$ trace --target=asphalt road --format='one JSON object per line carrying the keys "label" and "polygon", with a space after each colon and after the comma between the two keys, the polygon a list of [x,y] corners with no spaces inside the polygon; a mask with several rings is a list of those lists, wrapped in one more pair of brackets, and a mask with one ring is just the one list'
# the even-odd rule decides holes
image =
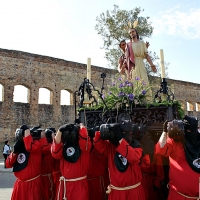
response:
{"label": "asphalt road", "polygon": [[12,172],[1,172],[0,170],[0,200],[10,200],[11,198],[12,190],[14,183],[16,179]]}
{"label": "asphalt road", "polygon": [[14,176],[11,168],[9,169],[5,169],[4,166],[4,160],[2,159],[0,159],[0,200],[10,200],[11,198],[12,191],[14,183],[16,179],[15,176]]}

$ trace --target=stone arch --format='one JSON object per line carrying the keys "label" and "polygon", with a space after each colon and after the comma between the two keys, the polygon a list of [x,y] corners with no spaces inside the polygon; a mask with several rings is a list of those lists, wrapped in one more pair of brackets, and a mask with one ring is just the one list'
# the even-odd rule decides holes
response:
{"label": "stone arch", "polygon": [[18,85],[14,85],[13,98],[13,102],[28,103],[30,103],[30,89],[27,85],[19,84]]}
{"label": "stone arch", "polygon": [[53,104],[53,94],[52,90],[46,87],[40,87],[39,89],[38,104]]}
{"label": "stone arch", "polygon": [[200,102],[197,102],[196,105],[196,111],[200,112]]}
{"label": "stone arch", "polygon": [[190,101],[188,101],[187,104],[187,111],[194,111],[194,106],[192,102]]}
{"label": "stone arch", "polygon": [[3,102],[4,100],[4,85],[0,83],[0,102]]}
{"label": "stone arch", "polygon": [[73,93],[66,89],[62,89],[60,92],[60,105],[72,105],[73,103]]}

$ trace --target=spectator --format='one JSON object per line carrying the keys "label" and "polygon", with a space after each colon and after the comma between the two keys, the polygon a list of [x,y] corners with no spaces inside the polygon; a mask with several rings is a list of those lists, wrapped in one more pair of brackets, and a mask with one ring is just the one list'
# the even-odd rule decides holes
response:
{"label": "spectator", "polygon": [[3,148],[4,163],[4,168],[6,168],[6,160],[7,158],[10,154],[12,149],[11,148],[9,144],[9,142],[10,141],[6,140],[4,145]]}

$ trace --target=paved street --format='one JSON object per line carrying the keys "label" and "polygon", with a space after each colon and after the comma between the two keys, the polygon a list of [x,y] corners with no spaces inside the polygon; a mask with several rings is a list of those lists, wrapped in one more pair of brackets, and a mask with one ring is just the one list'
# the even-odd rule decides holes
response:
{"label": "paved street", "polygon": [[0,159],[0,200],[10,200],[13,186],[14,183],[16,178],[15,177],[12,172],[12,169],[6,169],[4,168],[4,164],[2,159]]}

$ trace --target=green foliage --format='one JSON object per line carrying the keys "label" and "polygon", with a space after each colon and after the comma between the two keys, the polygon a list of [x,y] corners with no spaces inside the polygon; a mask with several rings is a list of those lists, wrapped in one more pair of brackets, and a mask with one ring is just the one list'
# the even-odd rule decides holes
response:
{"label": "green foliage", "polygon": [[[135,78],[135,83],[134,88],[132,83],[127,80],[123,80],[121,77],[117,76],[116,77],[112,83],[108,88],[108,92],[107,93],[103,95],[104,99],[105,104],[106,102],[107,109],[116,109],[125,108],[132,109],[133,107],[134,106],[139,105],[143,105],[147,104],[148,100],[147,101],[148,96],[147,93],[151,87],[138,77]],[[105,105],[100,100],[100,104],[105,110]]]}
{"label": "green foliage", "polygon": [[105,49],[106,53],[105,52],[105,57],[109,62],[109,67],[117,67],[118,63],[118,59],[120,56],[121,52],[119,48],[119,43],[122,39],[126,39],[130,37],[127,30],[127,26],[128,22],[133,22],[139,18],[140,18],[140,20],[137,27],[137,30],[140,36],[140,39],[143,39],[145,37],[149,37],[152,35],[153,31],[153,27],[152,27],[148,17],[141,17],[140,15],[143,10],[139,7],[137,7],[129,11],[125,10],[120,10],[118,6],[114,4],[114,8],[112,11],[108,11],[108,9],[105,13],[101,13],[99,17],[96,18],[97,23],[95,27],[95,30],[102,36],[103,44],[103,49]]}
{"label": "green foliage", "polygon": [[102,100],[100,98],[98,105],[96,105],[88,107],[79,108],[78,111],[89,110],[101,110],[104,112],[103,113],[109,110],[114,110],[127,109],[131,111],[134,107],[146,107],[147,109],[150,107],[170,106],[175,107],[178,113],[178,117],[179,119],[183,119],[185,115],[185,111],[182,109],[181,104],[180,102],[176,100],[172,102],[166,101],[159,102],[151,101],[148,100],[148,96],[147,94],[151,86],[146,85],[142,80],[138,77],[135,78],[135,86],[133,87],[132,83],[126,80],[122,80],[118,75],[116,77],[110,86],[108,86],[108,92],[105,94],[103,94],[103,98],[105,103],[106,103],[106,107],[104,104]]}

